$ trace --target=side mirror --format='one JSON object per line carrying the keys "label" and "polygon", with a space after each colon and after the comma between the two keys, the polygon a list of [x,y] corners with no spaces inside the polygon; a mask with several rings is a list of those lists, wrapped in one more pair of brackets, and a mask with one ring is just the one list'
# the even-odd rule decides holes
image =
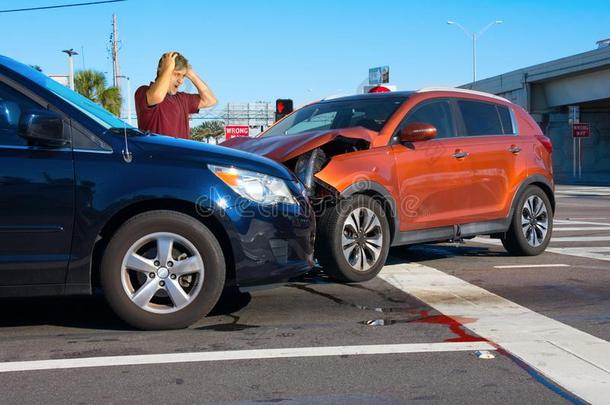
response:
{"label": "side mirror", "polygon": [[58,114],[44,110],[29,110],[24,112],[20,120],[19,127],[19,135],[28,140],[38,144],[57,147],[68,145],[70,141],[64,134],[62,118]]}
{"label": "side mirror", "polygon": [[417,122],[413,122],[402,129],[399,136],[401,142],[406,142],[423,141],[431,139],[437,136],[437,129],[432,125],[427,123]]}

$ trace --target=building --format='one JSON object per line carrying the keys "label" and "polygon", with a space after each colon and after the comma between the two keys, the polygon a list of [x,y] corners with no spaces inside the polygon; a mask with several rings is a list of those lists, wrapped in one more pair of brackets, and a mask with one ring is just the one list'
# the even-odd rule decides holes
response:
{"label": "building", "polygon": [[[597,42],[598,49],[513,71],[462,86],[468,88],[500,95],[527,109],[553,143],[554,149],[553,155],[555,178],[560,183],[574,183],[610,185],[610,39]],[[572,138],[571,122],[590,123],[590,137],[581,139],[579,152],[579,141]]]}

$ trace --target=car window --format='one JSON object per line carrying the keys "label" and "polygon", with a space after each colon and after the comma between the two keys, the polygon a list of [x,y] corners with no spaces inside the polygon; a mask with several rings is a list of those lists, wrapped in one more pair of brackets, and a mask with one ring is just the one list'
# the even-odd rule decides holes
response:
{"label": "car window", "polygon": [[0,81],[0,146],[28,146],[27,140],[18,134],[20,119],[29,110],[40,110],[41,106],[19,92]]}
{"label": "car window", "polygon": [[375,131],[380,131],[390,117],[406,99],[406,97],[390,97],[384,98],[375,97],[366,99],[342,100],[325,101],[306,106],[296,111],[279,122],[261,136],[266,137],[292,135],[309,131],[361,127]]}
{"label": "car window", "polygon": [[337,114],[337,111],[331,111],[323,113],[319,113],[319,110],[315,110],[312,116],[298,123],[286,131],[287,135],[316,130],[323,130],[330,129],[333,122]]}
{"label": "car window", "polygon": [[504,133],[501,122],[499,113],[495,104],[490,103],[464,100],[458,100],[458,106],[463,118],[464,123],[467,136],[500,135]]}
{"label": "car window", "polygon": [[509,135],[515,134],[511,117],[510,112],[508,108],[504,106],[497,105],[496,107],[500,116],[503,132],[505,134],[511,134]]}
{"label": "car window", "polygon": [[457,136],[456,135],[450,104],[447,100],[426,102],[412,110],[403,121],[399,127],[399,131],[411,123],[418,122],[430,124],[434,126],[437,130],[437,134],[436,138],[445,138]]}

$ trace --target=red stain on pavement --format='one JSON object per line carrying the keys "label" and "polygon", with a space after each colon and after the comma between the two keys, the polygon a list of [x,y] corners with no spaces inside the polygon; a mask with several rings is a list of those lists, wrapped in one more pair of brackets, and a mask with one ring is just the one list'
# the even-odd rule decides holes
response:
{"label": "red stain on pavement", "polygon": [[429,315],[428,311],[422,310],[420,313],[421,318],[414,320],[415,323],[422,323],[444,325],[448,327],[458,337],[454,338],[446,339],[445,342],[478,342],[487,341],[487,339],[471,334],[463,328],[463,325],[474,322],[478,319],[473,318],[463,317],[455,316],[457,317],[449,317],[445,315]]}

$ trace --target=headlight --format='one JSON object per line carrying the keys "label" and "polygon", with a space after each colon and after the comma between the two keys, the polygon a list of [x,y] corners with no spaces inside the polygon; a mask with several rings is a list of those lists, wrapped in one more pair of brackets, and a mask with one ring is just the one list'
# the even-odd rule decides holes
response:
{"label": "headlight", "polygon": [[276,203],[297,204],[297,202],[284,181],[282,179],[260,173],[235,168],[212,165],[208,165],[209,169],[226,184],[243,197],[261,204],[272,204]]}

